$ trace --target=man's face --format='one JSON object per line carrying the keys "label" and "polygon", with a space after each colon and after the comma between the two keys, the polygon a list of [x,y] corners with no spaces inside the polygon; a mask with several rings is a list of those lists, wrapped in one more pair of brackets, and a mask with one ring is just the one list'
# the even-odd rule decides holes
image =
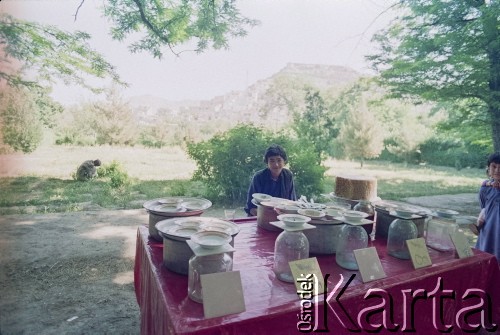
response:
{"label": "man's face", "polygon": [[268,167],[272,172],[274,176],[280,175],[281,171],[285,165],[285,160],[280,156],[270,156],[267,161],[267,165]]}

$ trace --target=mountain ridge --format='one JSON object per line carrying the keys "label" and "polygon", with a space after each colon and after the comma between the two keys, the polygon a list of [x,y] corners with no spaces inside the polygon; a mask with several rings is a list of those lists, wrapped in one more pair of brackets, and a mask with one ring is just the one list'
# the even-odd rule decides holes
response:
{"label": "mountain ridge", "polygon": [[253,122],[259,124],[266,124],[269,120],[269,113],[275,121],[279,119],[285,122],[290,118],[289,111],[278,103],[278,95],[301,95],[305,86],[322,91],[338,92],[358,80],[362,75],[351,68],[335,65],[288,63],[284,68],[269,77],[257,81],[249,86],[244,90],[237,90],[205,100],[190,100],[170,101],[160,97],[149,95],[136,96],[129,98],[129,103],[137,115],[139,120],[147,123],[153,117],[167,115],[171,117],[177,117],[190,121],[203,121],[207,122],[221,120],[231,123],[240,122]]}

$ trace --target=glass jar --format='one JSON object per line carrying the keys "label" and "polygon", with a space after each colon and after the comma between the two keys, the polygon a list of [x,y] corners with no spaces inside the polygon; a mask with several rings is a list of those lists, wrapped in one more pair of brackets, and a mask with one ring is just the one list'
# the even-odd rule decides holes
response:
{"label": "glass jar", "polygon": [[274,264],[273,269],[278,279],[285,282],[295,282],[289,265],[288,263],[291,261],[309,258],[309,241],[302,231],[291,231],[285,230],[276,238],[274,253]]}
{"label": "glass jar", "polygon": [[389,226],[387,244],[387,250],[388,254],[394,257],[401,259],[410,259],[410,255],[409,250],[406,243],[406,240],[413,239],[417,238],[418,234],[417,228],[415,224],[412,220],[400,218],[399,219],[393,220]]}
{"label": "glass jar", "polygon": [[368,235],[370,235],[371,239],[374,240],[375,234],[374,230],[375,220],[375,210],[370,201],[366,200],[359,200],[359,201],[353,208],[353,210],[363,212],[369,214],[366,218],[367,220],[374,221],[373,225],[366,225],[364,226],[366,230]]}
{"label": "glass jar", "polygon": [[442,251],[447,251],[454,250],[454,246],[450,236],[450,234],[454,234],[458,229],[458,226],[454,218],[433,217],[429,220],[426,235],[426,244],[430,247],[437,250]]}
{"label": "glass jar", "polygon": [[359,270],[358,265],[354,255],[354,250],[359,249],[366,248],[368,244],[368,235],[365,229],[361,226],[357,226],[346,224],[341,228],[341,230],[338,238],[338,242],[336,252],[336,261],[338,265],[346,269],[351,270]]}
{"label": "glass jar", "polygon": [[373,206],[371,205],[370,201],[366,200],[359,200],[359,201],[353,208],[353,210],[363,212],[368,214],[368,217],[365,218],[372,221],[375,219],[375,210]]}
{"label": "glass jar", "polygon": [[188,286],[188,294],[189,298],[196,302],[202,303],[203,301],[200,275],[206,274],[232,271],[233,261],[230,255],[224,252],[225,253],[221,253],[203,256],[192,256],[189,261]]}

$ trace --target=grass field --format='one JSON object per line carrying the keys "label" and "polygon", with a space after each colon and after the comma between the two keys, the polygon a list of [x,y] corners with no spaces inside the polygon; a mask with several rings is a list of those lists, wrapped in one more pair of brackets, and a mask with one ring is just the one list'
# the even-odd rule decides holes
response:
{"label": "grass field", "polygon": [[[26,155],[20,154],[0,156],[0,214],[10,213],[75,211],[84,209],[90,206],[98,206],[104,208],[140,208],[145,200],[171,195],[203,196],[203,185],[189,181],[197,166],[180,147],[153,149],[138,147],[113,147],[109,146],[91,147],[43,146],[33,153]],[[335,176],[339,174],[353,174],[373,176],[378,179],[378,194],[382,199],[397,200],[408,197],[446,194],[475,193],[485,176],[483,169],[467,169],[457,170],[453,168],[407,165],[376,161],[365,162],[363,169],[358,162],[344,161],[331,159],[323,163],[328,169],[324,183],[324,193],[333,192]],[[113,189],[103,179],[85,183],[73,181],[72,175],[82,161],[99,158],[105,165],[115,160],[122,165],[133,181],[126,189]],[[223,204],[214,204],[214,208],[226,206]]]}

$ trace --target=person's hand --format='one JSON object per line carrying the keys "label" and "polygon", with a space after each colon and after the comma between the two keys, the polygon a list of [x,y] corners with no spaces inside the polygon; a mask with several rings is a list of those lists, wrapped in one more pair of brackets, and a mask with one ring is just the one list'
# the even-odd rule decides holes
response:
{"label": "person's hand", "polygon": [[479,235],[480,231],[482,228],[484,224],[485,220],[485,209],[483,208],[480,213],[475,224],[471,224],[470,227],[471,230],[476,236]]}
{"label": "person's hand", "polygon": [[481,229],[485,221],[485,209],[483,208],[480,213],[477,220],[476,225],[479,228],[477,229]]}

